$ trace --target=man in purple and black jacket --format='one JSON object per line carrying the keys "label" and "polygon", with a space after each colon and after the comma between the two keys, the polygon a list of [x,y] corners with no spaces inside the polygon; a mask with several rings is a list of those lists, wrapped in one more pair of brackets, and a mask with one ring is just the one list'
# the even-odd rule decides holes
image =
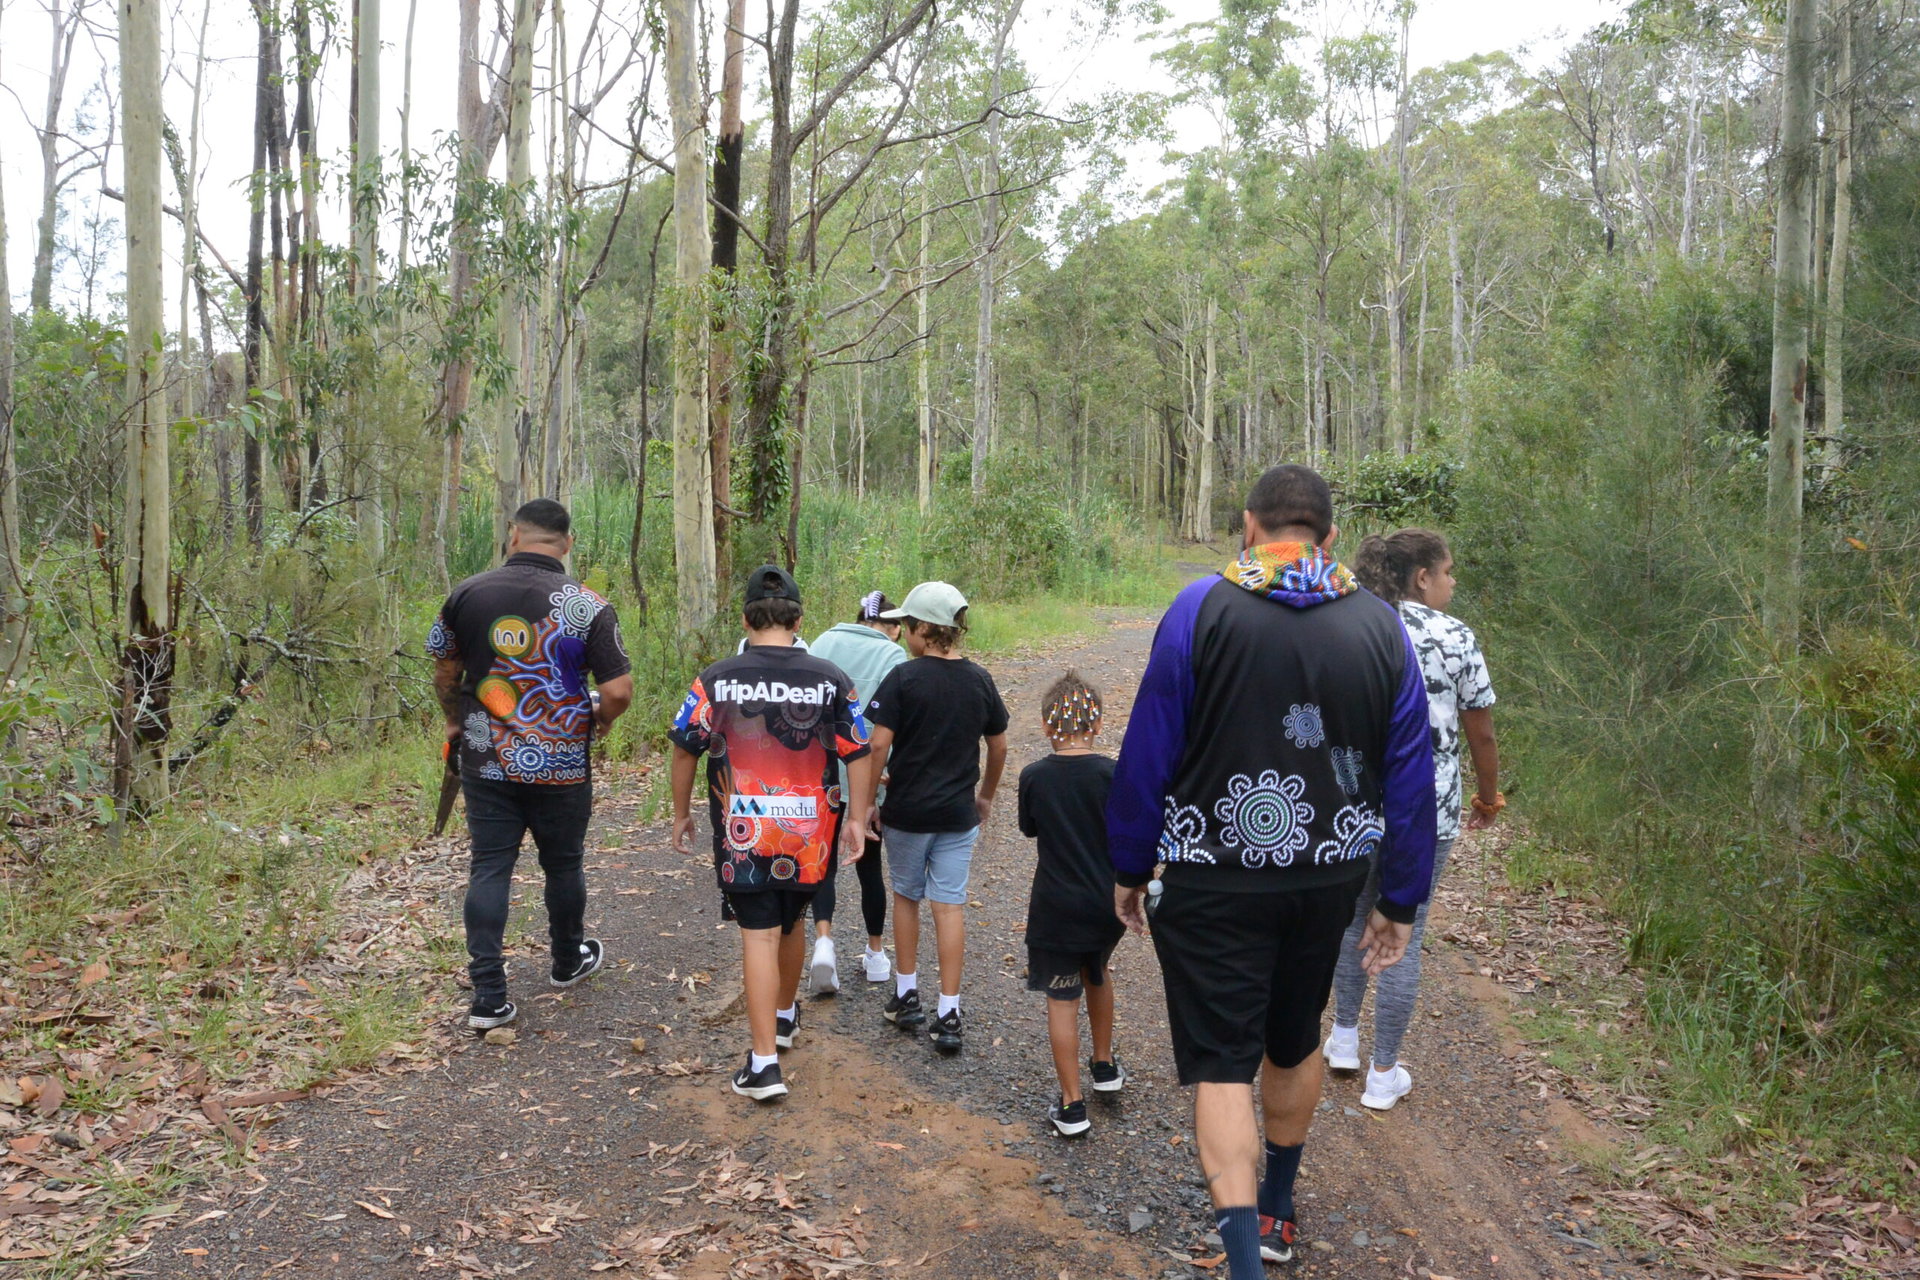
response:
{"label": "man in purple and black jacket", "polygon": [[[1380,859],[1382,892],[1361,947],[1370,973],[1400,959],[1418,906],[1429,896],[1436,831],[1434,773],[1422,670],[1396,611],[1368,592],[1329,553],[1337,534],[1328,484],[1311,468],[1284,464],[1261,475],[1246,501],[1244,553],[1222,573],[1194,582],[1177,596],[1159,626],[1124,739],[1106,813],[1118,912],[1129,927],[1146,932],[1145,892],[1157,862],[1166,864],[1150,927],[1162,970],[1179,1081],[1196,1087],[1196,1140],[1234,1280],[1260,1276],[1261,1262],[1289,1260],[1296,1231],[1292,1184],[1321,1087],[1320,1026],[1345,930],[1373,859]],[[1264,1178],[1251,1091],[1261,1077],[1266,1163]]]}

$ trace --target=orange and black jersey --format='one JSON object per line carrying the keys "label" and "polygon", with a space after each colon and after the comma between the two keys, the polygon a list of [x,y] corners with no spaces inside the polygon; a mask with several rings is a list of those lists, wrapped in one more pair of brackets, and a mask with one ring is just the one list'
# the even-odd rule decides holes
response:
{"label": "orange and black jersey", "polygon": [[839,782],[837,763],[867,754],[868,732],[857,691],[841,669],[796,647],[753,646],[706,669],[693,684],[668,735],[676,745],[696,755],[706,753],[715,865],[720,886],[725,892],[816,888],[831,874],[840,820],[847,802]]}

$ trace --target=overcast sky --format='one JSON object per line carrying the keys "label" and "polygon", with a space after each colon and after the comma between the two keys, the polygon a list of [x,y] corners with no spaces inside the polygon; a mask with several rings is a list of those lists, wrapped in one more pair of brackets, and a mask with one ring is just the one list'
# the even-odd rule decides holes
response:
{"label": "overcast sky", "polygon": [[[166,93],[170,116],[185,135],[196,39],[204,8],[209,9],[201,216],[207,233],[236,267],[245,254],[247,211],[240,187],[251,162],[253,34],[246,0],[170,0],[172,53]],[[27,296],[40,186],[39,158],[29,119],[38,120],[44,106],[49,30],[41,0],[0,0],[0,174],[5,186],[9,280],[16,302]],[[1546,60],[1568,40],[1624,10],[1624,0],[1423,0],[1411,24],[1410,61],[1419,68],[1499,49],[1527,51],[1530,65]],[[1116,29],[1092,41],[1067,4],[1044,8],[1029,2],[1015,36],[1024,58],[1056,103],[1086,98],[1109,89],[1171,89],[1151,56],[1165,41],[1138,27]],[[455,0],[418,0],[414,66],[413,146],[425,150],[453,124]],[[395,147],[407,0],[385,0],[383,29],[384,147]],[[322,107],[321,151],[345,155],[347,53],[343,47],[330,58]],[[112,49],[110,30],[92,39],[82,34],[67,94],[68,112],[97,88]],[[1174,117],[1177,149],[1213,142],[1216,127],[1203,111],[1192,109]],[[1217,0],[1167,0],[1172,16],[1162,33],[1217,14]],[[74,187],[84,216],[98,198],[101,174],[85,174]],[[169,295],[178,279],[179,227],[168,219]],[[1143,189],[1163,176],[1152,152],[1142,152],[1138,164]],[[93,0],[96,23],[112,27],[113,0]],[[114,153],[105,185],[121,186],[120,158]],[[602,110],[618,115],[623,95],[615,94]],[[342,227],[322,223],[330,239],[341,239]],[[68,270],[60,284],[71,291],[77,278]],[[119,287],[116,252],[110,287]],[[118,206],[107,200],[103,211],[117,217]]]}

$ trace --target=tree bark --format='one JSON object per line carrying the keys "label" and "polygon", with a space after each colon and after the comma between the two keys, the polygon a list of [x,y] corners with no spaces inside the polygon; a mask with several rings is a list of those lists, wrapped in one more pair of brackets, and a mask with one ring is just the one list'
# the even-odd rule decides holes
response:
{"label": "tree bark", "polygon": [[1404,455],[1412,451],[1413,435],[1405,389],[1407,357],[1405,287],[1410,275],[1406,266],[1408,251],[1408,191],[1410,184],[1407,153],[1409,116],[1408,41],[1412,3],[1400,4],[1401,24],[1393,152],[1394,167],[1390,213],[1390,265],[1385,294],[1389,344],[1389,434],[1394,452]]}
{"label": "tree bark", "polygon": [[258,552],[262,544],[264,531],[264,433],[267,428],[265,407],[258,395],[264,383],[265,273],[265,237],[268,214],[271,153],[270,140],[275,121],[274,96],[278,45],[276,0],[253,0],[258,29],[253,162],[246,285],[244,343],[245,378],[244,401],[246,408],[242,484],[245,525],[250,545]]}
{"label": "tree bark", "polygon": [[0,174],[0,688],[13,679],[24,663],[30,646],[30,620],[26,569],[20,539],[18,508],[18,482],[14,433],[13,382],[15,350],[14,319],[6,262],[7,238],[3,174]]}
{"label": "tree bark", "polygon": [[167,792],[166,742],[170,729],[173,658],[169,590],[170,497],[169,426],[165,410],[161,348],[164,341],[162,231],[161,0],[118,0],[120,70],[127,250],[127,317],[126,443],[123,560],[127,607],[120,706],[116,724],[114,768],[115,798],[124,811],[152,812],[164,803]]}
{"label": "tree bark", "polygon": [[63,174],[64,165],[58,153],[65,86],[72,64],[73,45],[82,26],[87,0],[75,0],[70,9],[64,9],[58,0],[47,8],[51,25],[47,91],[42,124],[36,129],[42,168],[41,204],[30,287],[30,306],[36,314],[51,308],[51,280],[56,249],[60,195],[73,175]]}
{"label": "tree bark", "polygon": [[979,265],[979,300],[974,379],[974,431],[971,485],[976,495],[984,490],[986,461],[992,442],[994,423],[993,317],[996,289],[996,251],[999,234],[999,161],[1002,115],[1000,110],[1006,47],[1024,0],[1009,0],[995,31],[983,170],[983,197],[980,208]]}
{"label": "tree bark", "polygon": [[717,601],[710,442],[703,402],[708,372],[707,345],[711,326],[702,306],[702,288],[712,252],[707,215],[706,124],[704,91],[698,65],[700,34],[695,0],[665,0],[667,35],[667,85],[675,139],[673,212],[675,229],[676,293],[673,328],[673,380],[674,531],[679,623],[684,635],[699,632],[712,622]]}
{"label": "tree bark", "polygon": [[[1816,0],[1788,0],[1778,173],[1765,560],[1762,587],[1762,622],[1776,664],[1790,664],[1799,650],[1802,615],[1804,437],[1810,309],[1812,195],[1819,154],[1814,135],[1814,79],[1817,44]],[[1766,710],[1757,729],[1754,752],[1756,798],[1761,808],[1792,829],[1798,825],[1799,753],[1796,737],[1794,697],[1789,686],[1779,705]]]}
{"label": "tree bark", "polygon": [[[530,434],[529,384],[532,367],[529,291],[524,279],[509,279],[499,317],[499,346],[513,367],[510,393],[502,400],[496,419],[495,459],[497,500],[494,515],[494,554],[496,561],[505,560],[508,521],[526,496]],[[537,0],[515,0],[508,89],[507,172],[512,220],[524,221],[531,174],[530,130],[532,106],[532,48],[538,16]]]}
{"label": "tree bark", "polygon": [[[363,312],[370,315],[378,285],[377,242],[382,188],[380,142],[380,30],[381,0],[356,0],[354,42],[355,55],[349,193],[354,295]],[[360,378],[355,379],[348,403],[348,421],[343,425],[345,484],[361,539],[376,560],[385,557],[385,519],[381,478],[373,455],[373,432]]]}
{"label": "tree bark", "polygon": [[[472,310],[474,231],[479,193],[490,149],[482,140],[485,104],[481,94],[478,44],[479,0],[460,0],[457,51],[458,70],[457,85],[458,153],[448,266],[449,326],[470,333],[477,329]],[[448,526],[458,529],[466,419],[470,403],[474,363],[470,342],[455,341],[454,350],[443,369],[438,416],[445,432],[444,485],[436,516],[433,543],[434,561],[445,570]]]}
{"label": "tree bark", "polygon": [[720,129],[713,165],[713,200],[714,204],[712,265],[722,273],[716,284],[729,305],[715,309],[710,360],[710,444],[716,572],[730,581],[732,568],[731,541],[734,352],[735,340],[730,312],[735,299],[744,140],[743,106],[746,0],[730,0],[727,25],[724,35]]}
{"label": "tree bark", "polygon": [[931,339],[929,309],[929,224],[928,171],[923,161],[919,174],[920,204],[918,262],[916,277],[916,401],[918,452],[917,485],[919,511],[924,516],[931,510],[937,467],[934,447],[930,381]]}
{"label": "tree bark", "polygon": [[1823,364],[1824,412],[1821,459],[1823,476],[1831,480],[1845,464],[1845,360],[1846,292],[1851,230],[1852,131],[1855,92],[1853,64],[1853,29],[1856,17],[1852,0],[1838,0],[1835,33],[1839,48],[1834,82],[1833,143],[1835,149],[1832,240],[1830,250],[1826,304],[1825,347]]}
{"label": "tree bark", "polygon": [[1216,338],[1218,303],[1210,296],[1206,305],[1203,343],[1204,357],[1195,478],[1193,485],[1194,500],[1189,521],[1188,536],[1197,543],[1210,540],[1216,443],[1214,418],[1217,375],[1217,355]]}

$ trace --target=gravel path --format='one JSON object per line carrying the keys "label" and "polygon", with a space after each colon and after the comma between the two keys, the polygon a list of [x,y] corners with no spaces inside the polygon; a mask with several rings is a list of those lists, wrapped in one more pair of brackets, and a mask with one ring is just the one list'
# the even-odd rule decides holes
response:
{"label": "gravel path", "polygon": [[[360,1076],[288,1110],[263,1161],[204,1199],[198,1220],[162,1232],[123,1274],[292,1277],[507,1276],[804,1277],[895,1274],[971,1278],[1209,1275],[1211,1221],[1193,1153],[1186,1098],[1175,1084],[1152,948],[1130,936],[1117,951],[1118,1049],[1132,1076],[1120,1096],[1089,1095],[1095,1130],[1076,1143],[1052,1138],[1043,1116],[1053,1090],[1041,999],[1024,991],[1022,926],[1033,850],[1013,826],[1012,776],[1046,749],[1037,727],[1038,689],[1070,663],[1108,690],[1108,750],[1115,750],[1151,636],[1151,618],[1117,612],[1081,647],[991,664],[1015,718],[1007,790],[976,855],[966,988],[967,1049],[950,1060],[879,1018],[884,989],[859,980],[857,891],[850,876],[842,891],[843,994],[805,1004],[798,1047],[785,1058],[792,1097],[764,1108],[733,1096],[724,1080],[745,1045],[734,928],[723,924],[706,860],[673,855],[663,826],[639,823],[631,794],[603,802],[591,864],[590,925],[607,942],[612,968],[574,992],[547,992],[538,950],[524,946],[512,964],[523,1013],[510,1046],[462,1038],[434,1071]],[[1300,1176],[1303,1247],[1294,1271],[1312,1277],[1561,1277],[1653,1274],[1596,1223],[1595,1194],[1571,1150],[1606,1137],[1571,1120],[1568,1108],[1521,1081],[1498,990],[1447,940],[1444,902],[1429,933],[1428,987],[1406,1054],[1418,1088],[1390,1114],[1363,1112],[1357,1079],[1332,1077]],[[542,934],[537,867],[526,859],[512,938]],[[450,1019],[464,1013],[464,994],[444,979],[425,975]],[[932,981],[931,929],[922,960]]]}

